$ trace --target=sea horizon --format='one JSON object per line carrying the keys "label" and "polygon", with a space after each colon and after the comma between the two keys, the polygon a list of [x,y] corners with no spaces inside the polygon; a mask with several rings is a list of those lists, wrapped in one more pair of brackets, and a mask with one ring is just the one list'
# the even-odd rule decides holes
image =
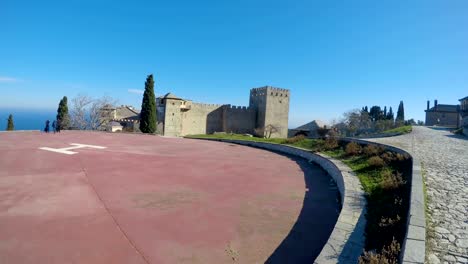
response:
{"label": "sea horizon", "polygon": [[17,130],[44,130],[46,120],[52,121],[55,120],[57,112],[53,109],[35,109],[13,108],[0,108],[0,131],[5,131],[7,126],[7,120],[9,115],[12,114],[13,115],[14,129]]}

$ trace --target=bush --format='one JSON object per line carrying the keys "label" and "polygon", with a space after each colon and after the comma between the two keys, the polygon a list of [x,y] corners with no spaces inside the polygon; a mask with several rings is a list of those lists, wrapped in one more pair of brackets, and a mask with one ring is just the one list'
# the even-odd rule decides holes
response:
{"label": "bush", "polygon": [[392,152],[387,151],[384,153],[380,155],[382,156],[380,156],[384,161],[385,162],[388,164],[389,164],[394,161],[397,160],[396,155]]}
{"label": "bush", "polygon": [[397,153],[396,156],[397,160],[400,161],[404,161],[410,158],[408,154],[404,153],[406,154],[401,154]]}
{"label": "bush", "polygon": [[337,148],[338,148],[339,144],[337,139],[333,137],[327,137],[325,141],[323,146],[325,150],[333,150]]}
{"label": "bush", "polygon": [[129,126],[125,126],[127,127],[123,127],[122,132],[134,132],[134,131],[133,127]]}
{"label": "bush", "polygon": [[284,144],[292,144],[302,141],[306,138],[305,136],[301,134],[302,135],[298,135],[291,138],[286,139],[281,143]]}
{"label": "bush", "polygon": [[394,174],[389,171],[385,171],[383,172],[382,173],[382,181],[380,184],[382,188],[383,189],[387,190],[392,189],[396,189],[402,186],[402,185],[406,184],[406,181],[402,179],[402,174],[397,172],[398,173]]}
{"label": "bush", "polygon": [[363,148],[363,153],[368,157],[375,156],[379,155],[382,151],[382,147],[373,144],[369,144]]}
{"label": "bush", "polygon": [[374,156],[368,159],[368,161],[369,165],[373,167],[383,167],[385,164],[384,160],[378,156]]}
{"label": "bush", "polygon": [[345,150],[346,154],[350,156],[356,155],[360,153],[362,149],[360,145],[355,142],[351,142],[347,144]]}
{"label": "bush", "polygon": [[398,262],[398,258],[400,251],[400,245],[394,238],[393,240],[389,246],[383,248],[381,253],[380,254],[375,252],[376,251],[370,251],[364,252],[364,255],[359,257],[359,264],[397,264]]}

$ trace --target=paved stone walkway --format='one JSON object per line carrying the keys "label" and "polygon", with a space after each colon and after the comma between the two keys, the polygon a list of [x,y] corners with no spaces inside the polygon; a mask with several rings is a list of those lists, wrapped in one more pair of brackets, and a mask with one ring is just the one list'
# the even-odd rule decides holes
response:
{"label": "paved stone walkway", "polygon": [[395,137],[375,139],[369,140],[395,146],[407,150],[421,161],[427,189],[429,216],[428,238],[428,251],[426,255],[428,263],[468,263],[468,138],[454,135],[448,131],[440,128],[413,127],[413,132],[409,134]]}

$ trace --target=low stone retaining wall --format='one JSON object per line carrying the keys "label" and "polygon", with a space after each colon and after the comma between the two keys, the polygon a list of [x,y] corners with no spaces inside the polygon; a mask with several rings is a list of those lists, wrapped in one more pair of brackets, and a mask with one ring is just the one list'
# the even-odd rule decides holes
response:
{"label": "low stone retaining wall", "polygon": [[408,215],[406,235],[402,247],[402,251],[400,255],[400,262],[407,264],[414,263],[423,264],[425,260],[426,234],[425,202],[423,188],[423,180],[421,172],[421,164],[419,160],[406,151],[396,147],[379,143],[359,139],[347,138],[343,138],[342,141],[350,142],[353,141],[363,145],[367,145],[372,144],[384,147],[385,149],[411,157],[412,163],[412,174],[409,178],[411,186],[410,197],[410,203]]}
{"label": "low stone retaining wall", "polygon": [[357,263],[359,257],[363,251],[365,240],[364,234],[366,223],[365,215],[366,205],[366,200],[359,180],[349,167],[340,161],[321,154],[316,154],[304,149],[278,144],[238,140],[215,139],[197,138],[200,139],[232,143],[259,148],[301,157],[319,165],[334,179],[338,187],[341,197],[342,209],[330,237],[317,258],[314,263]]}

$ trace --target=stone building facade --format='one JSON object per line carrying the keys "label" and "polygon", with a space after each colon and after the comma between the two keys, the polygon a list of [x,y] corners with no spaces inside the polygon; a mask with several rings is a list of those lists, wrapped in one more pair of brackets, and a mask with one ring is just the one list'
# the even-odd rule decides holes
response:
{"label": "stone building facade", "polygon": [[314,120],[310,122],[298,127],[294,129],[289,129],[288,133],[288,137],[292,137],[300,135],[303,135],[309,138],[318,138],[319,136],[319,129],[323,128],[327,128],[326,124],[323,121],[319,120]]}
{"label": "stone building facade", "polygon": [[196,103],[190,100],[184,100],[170,93],[156,99],[157,113],[157,127],[158,133],[167,136],[183,136],[193,134],[210,134],[215,132],[244,133],[270,136],[280,138],[286,138],[288,133],[289,102],[290,98],[290,90],[266,86],[264,87],[251,89],[250,96],[249,106],[236,106],[228,105]]}
{"label": "stone building facade", "polygon": [[460,113],[462,117],[461,126],[463,128],[463,132],[467,137],[468,135],[468,96],[459,100],[460,102]]}
{"label": "stone building facade", "polygon": [[123,105],[118,107],[111,106],[107,106],[101,109],[101,115],[107,120],[103,123],[103,127],[108,131],[115,132],[120,130],[121,131],[134,132],[139,131],[139,122],[140,118],[139,116],[140,112],[131,106]]}
{"label": "stone building facade", "polygon": [[437,125],[435,126],[456,127],[460,127],[462,118],[460,112],[460,106],[458,105],[438,104],[437,100],[434,100],[434,106],[430,109],[430,103],[431,102],[427,101],[426,118],[425,122],[426,126],[432,126]]}

